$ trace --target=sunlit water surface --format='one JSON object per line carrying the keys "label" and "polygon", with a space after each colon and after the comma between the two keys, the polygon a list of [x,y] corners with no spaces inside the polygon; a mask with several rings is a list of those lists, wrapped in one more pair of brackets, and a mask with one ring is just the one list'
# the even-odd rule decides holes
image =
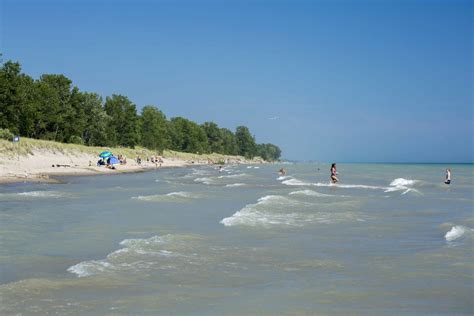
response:
{"label": "sunlit water surface", "polygon": [[[0,186],[0,314],[148,315],[368,315],[421,315],[425,314],[466,315],[473,313],[474,256],[473,165],[451,165],[454,180],[450,186],[443,184],[445,165],[426,165],[342,164],[338,166],[340,185],[329,185],[329,166],[325,164],[289,164],[285,165],[227,166],[221,173],[214,167],[166,169],[146,173],[66,178],[63,184],[21,184]],[[275,172],[282,166],[288,170],[288,176],[281,177]]]}

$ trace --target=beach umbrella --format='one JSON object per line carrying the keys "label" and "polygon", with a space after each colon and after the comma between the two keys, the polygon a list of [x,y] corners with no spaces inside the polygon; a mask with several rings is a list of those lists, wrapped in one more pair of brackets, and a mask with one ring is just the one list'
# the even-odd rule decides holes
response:
{"label": "beach umbrella", "polygon": [[105,151],[101,153],[100,152],[99,157],[104,158],[106,158],[112,156],[112,153],[109,151]]}
{"label": "beach umbrella", "polygon": [[112,165],[114,164],[118,164],[121,162],[114,156],[110,156],[110,157],[107,162],[107,163]]}

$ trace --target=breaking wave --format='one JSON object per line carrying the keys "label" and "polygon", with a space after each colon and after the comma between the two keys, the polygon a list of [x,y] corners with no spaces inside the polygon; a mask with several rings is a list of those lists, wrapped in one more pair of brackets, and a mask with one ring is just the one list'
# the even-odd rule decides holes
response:
{"label": "breaking wave", "polygon": [[445,236],[446,241],[453,241],[458,239],[462,237],[469,229],[466,227],[457,225],[452,227],[451,230],[446,233]]}
{"label": "breaking wave", "polygon": [[302,201],[279,195],[268,195],[258,199],[256,203],[247,205],[243,208],[232,215],[221,220],[220,223],[226,226],[237,226],[264,227],[266,228],[274,226],[291,227],[299,227],[314,223],[333,223],[343,221],[356,221],[358,217],[350,211],[339,212],[331,209],[323,210],[315,210],[316,204]]}
{"label": "breaking wave", "polygon": [[289,179],[286,179],[281,183],[290,186],[309,186],[313,184],[311,183],[303,182],[303,181],[293,178],[290,177]]}
{"label": "breaking wave", "polygon": [[295,225],[298,214],[294,213],[271,212],[278,208],[296,206],[294,205],[298,204],[283,196],[275,195],[268,195],[258,199],[257,203],[248,205],[230,217],[222,219],[220,223],[226,226],[242,225],[257,226],[265,226],[277,224],[290,225]]}
{"label": "breaking wave", "polygon": [[15,200],[28,199],[49,198],[58,198],[67,197],[68,195],[67,193],[56,191],[28,191],[30,192],[8,193],[0,193],[0,200]]}
{"label": "breaking wave", "polygon": [[401,178],[396,178],[398,179],[394,179],[390,184],[390,187],[386,188],[385,191],[386,192],[403,191],[402,195],[406,194],[411,191],[416,193],[420,193],[420,192],[412,187],[415,184],[419,182],[418,180],[414,180]]}
{"label": "breaking wave", "polygon": [[244,173],[239,173],[241,174],[234,174],[222,176],[217,177],[220,179],[227,178],[235,178],[244,177],[248,175]]}
{"label": "breaking wave", "polygon": [[180,248],[180,244],[185,240],[181,241],[172,235],[166,235],[164,236],[155,236],[145,239],[126,239],[119,243],[124,247],[109,254],[105,259],[85,261],[79,263],[68,268],[67,271],[75,274],[79,277],[86,277],[105,273],[120,272],[138,272],[149,269],[162,263],[168,258],[182,255],[175,251],[168,249],[173,249]]}
{"label": "breaking wave", "polygon": [[200,177],[202,178],[198,178],[194,179],[194,182],[198,182],[208,185],[215,184],[214,179],[207,177]]}
{"label": "breaking wave", "polygon": [[290,186],[304,186],[327,187],[347,188],[351,189],[354,188],[376,190],[383,190],[386,192],[403,191],[402,194],[403,195],[409,192],[421,193],[413,187],[411,187],[420,181],[414,180],[399,178],[393,180],[388,187],[384,186],[378,186],[359,184],[355,184],[327,183],[320,183],[322,182],[314,183],[307,182],[291,177],[280,177],[276,180],[282,180],[282,184]]}
{"label": "breaking wave", "polygon": [[194,193],[180,191],[178,192],[173,192],[165,194],[149,195],[132,197],[132,199],[151,202],[168,201],[177,201],[182,200],[199,198],[199,195],[198,195]]}
{"label": "breaking wave", "polygon": [[236,187],[245,186],[245,183],[232,183],[234,184],[228,184],[224,186],[226,187]]}
{"label": "breaking wave", "polygon": [[302,190],[298,191],[294,191],[289,193],[289,195],[299,195],[308,196],[323,197],[327,197],[332,196],[334,195],[320,193],[312,190]]}

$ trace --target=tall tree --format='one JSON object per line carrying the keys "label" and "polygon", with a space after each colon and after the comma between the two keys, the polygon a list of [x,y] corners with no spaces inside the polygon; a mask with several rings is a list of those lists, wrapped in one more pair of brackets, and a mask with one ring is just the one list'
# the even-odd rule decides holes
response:
{"label": "tall tree", "polygon": [[98,94],[92,93],[82,93],[82,97],[83,107],[86,114],[86,123],[82,134],[82,138],[87,145],[92,146],[105,146],[110,145],[108,134],[109,134],[109,126],[112,118],[106,113],[102,105],[102,98]]}
{"label": "tall tree", "polygon": [[212,122],[206,122],[201,125],[207,136],[209,152],[220,153],[224,153],[224,148],[222,131],[221,130],[216,123]]}
{"label": "tall tree", "polygon": [[25,96],[21,93],[22,81],[21,66],[18,62],[6,61],[0,69],[0,128],[6,128],[15,134],[19,133],[20,120],[20,105],[24,103],[23,96]]}
{"label": "tall tree", "polygon": [[157,150],[161,152],[169,145],[169,135],[167,125],[166,116],[159,110],[153,106],[145,106],[142,110],[140,119],[141,121],[140,127],[141,135],[141,144],[145,147],[152,149]]}
{"label": "tall tree", "polygon": [[275,145],[269,143],[267,144],[261,144],[257,145],[257,154],[262,158],[267,161],[274,161],[279,159],[281,154],[281,151],[279,147]]}
{"label": "tall tree", "polygon": [[109,134],[109,140],[112,145],[117,145],[134,148],[139,142],[139,123],[135,104],[134,104],[125,96],[115,94],[106,98],[105,107],[105,111],[111,118]]}
{"label": "tall tree", "polygon": [[236,141],[238,149],[238,154],[244,156],[248,158],[252,158],[257,154],[256,151],[256,145],[254,137],[251,134],[248,128],[244,126],[238,126],[235,133]]}
{"label": "tall tree", "polygon": [[66,77],[62,75],[48,74],[43,74],[37,83],[36,88],[36,108],[41,109],[38,118],[36,129],[37,136],[41,138],[65,142],[70,135],[67,135],[67,125],[71,124],[71,118],[74,117],[70,99],[72,94],[71,87],[72,82]]}
{"label": "tall tree", "polygon": [[196,123],[181,117],[176,117],[171,119],[170,124],[171,139],[172,149],[180,151],[195,153],[204,153],[208,151],[208,147],[207,138],[206,134],[202,128]]}
{"label": "tall tree", "polygon": [[230,155],[238,155],[239,150],[237,144],[236,139],[234,133],[230,130],[225,128],[221,128],[222,141],[223,145],[223,150],[225,154]]}

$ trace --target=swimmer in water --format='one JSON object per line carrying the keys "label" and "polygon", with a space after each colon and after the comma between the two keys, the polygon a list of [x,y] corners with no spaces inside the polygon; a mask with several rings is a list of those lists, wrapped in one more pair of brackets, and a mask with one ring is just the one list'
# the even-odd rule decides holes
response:
{"label": "swimmer in water", "polygon": [[285,176],[286,174],[286,170],[283,168],[282,167],[279,171],[279,173],[281,176]]}
{"label": "swimmer in water", "polygon": [[330,178],[332,182],[332,183],[336,183],[340,181],[339,180],[336,176],[337,175],[336,164],[336,163],[333,163],[331,167],[331,174]]}
{"label": "swimmer in water", "polygon": [[448,167],[448,169],[446,169],[446,179],[444,183],[449,185],[451,182],[451,171]]}

